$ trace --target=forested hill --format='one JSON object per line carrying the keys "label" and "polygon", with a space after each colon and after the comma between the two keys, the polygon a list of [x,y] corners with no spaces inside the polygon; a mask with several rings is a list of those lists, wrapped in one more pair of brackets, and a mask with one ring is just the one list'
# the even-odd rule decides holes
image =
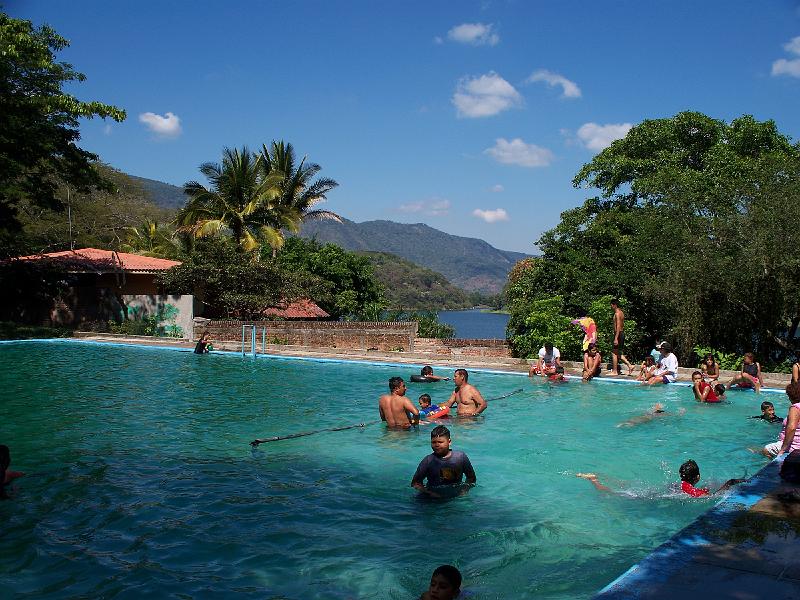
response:
{"label": "forested hill", "polygon": [[393,254],[367,251],[357,253],[366,256],[372,262],[376,279],[384,286],[389,310],[413,309],[418,310],[441,310],[470,308],[482,299],[471,298],[469,293],[453,285],[442,275],[413,263]]}
{"label": "forested hill", "polygon": [[384,220],[356,223],[345,219],[343,223],[328,221],[305,222],[299,235],[309,238],[315,238],[322,243],[331,242],[349,250],[389,252],[444,275],[446,279],[465,290],[496,294],[503,290],[508,273],[517,261],[527,257],[522,253],[500,250],[479,239],[451,235],[424,224],[403,224]]}
{"label": "forested hill", "polygon": [[132,175],[127,175],[145,190],[150,201],[161,208],[173,211],[178,209],[184,206],[188,197],[183,193],[183,188],[155,180],[140,177]]}

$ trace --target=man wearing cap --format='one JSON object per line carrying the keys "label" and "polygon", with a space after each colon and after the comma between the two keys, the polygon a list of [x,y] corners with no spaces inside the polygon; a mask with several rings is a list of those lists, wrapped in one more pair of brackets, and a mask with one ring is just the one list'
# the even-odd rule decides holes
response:
{"label": "man wearing cap", "polygon": [[656,369],[651,377],[645,382],[649,385],[662,384],[666,384],[674,382],[677,376],[678,360],[676,356],[672,353],[670,344],[663,341],[660,345],[660,358]]}

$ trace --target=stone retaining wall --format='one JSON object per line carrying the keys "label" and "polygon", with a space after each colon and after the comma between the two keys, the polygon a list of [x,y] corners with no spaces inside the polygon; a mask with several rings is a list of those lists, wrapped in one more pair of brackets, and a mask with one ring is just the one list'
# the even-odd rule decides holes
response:
{"label": "stone retaining wall", "polygon": [[439,358],[478,357],[511,358],[510,348],[505,340],[489,339],[451,339],[417,338],[415,345],[415,351],[433,353]]}
{"label": "stone retaining wall", "polygon": [[[198,339],[203,332],[208,331],[217,346],[241,345],[242,337],[242,326],[256,326],[256,346],[261,351],[265,331],[266,345],[280,345],[325,348],[336,348],[391,351],[413,351],[416,338],[418,323],[414,322],[344,322],[322,321],[251,321],[209,320],[196,318],[194,326],[194,339]],[[250,349],[251,339],[251,331],[245,331],[245,346]]]}

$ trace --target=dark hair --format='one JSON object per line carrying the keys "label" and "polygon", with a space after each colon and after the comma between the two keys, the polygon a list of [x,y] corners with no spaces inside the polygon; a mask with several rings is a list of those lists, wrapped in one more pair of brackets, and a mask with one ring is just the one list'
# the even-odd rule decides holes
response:
{"label": "dark hair", "polygon": [[395,377],[391,377],[389,380],[389,388],[390,392],[393,391],[398,388],[404,383],[402,377],[397,376]]}
{"label": "dark hair", "polygon": [[699,477],[699,468],[697,464],[694,460],[690,459],[682,464],[679,469],[679,474],[682,481],[686,481],[690,483],[694,483]]}
{"label": "dark hair", "polygon": [[745,359],[746,358],[748,358],[752,361],[755,362],[755,356],[752,352],[748,352],[744,354]]}
{"label": "dark hair", "polygon": [[697,370],[696,370],[692,373],[691,377],[694,378],[695,375],[700,375],[702,378],[703,373],[701,371]]}
{"label": "dark hair", "polygon": [[785,390],[793,404],[800,402],[800,382],[796,382],[788,384]]}
{"label": "dark hair", "polygon": [[661,346],[661,350],[667,352],[665,353],[670,353],[672,350],[672,346],[667,342],[663,342]]}
{"label": "dark hair", "polygon": [[448,581],[455,590],[459,590],[462,582],[462,576],[459,570],[455,567],[451,565],[441,565],[434,570],[431,577],[439,575]]}
{"label": "dark hair", "polygon": [[546,351],[552,351],[554,346],[553,346],[552,342],[548,341],[546,342],[544,342],[544,347]]}
{"label": "dark hair", "polygon": [[763,412],[766,408],[770,407],[774,408],[774,404],[768,401],[765,401],[761,403],[761,409]]}
{"label": "dark hair", "polygon": [[610,300],[610,305],[617,306],[619,306],[619,300],[616,298],[614,298]]}
{"label": "dark hair", "polygon": [[717,361],[715,357],[712,353],[707,353],[703,359],[703,362],[707,361],[710,357],[711,358],[715,365]]}
{"label": "dark hair", "polygon": [[587,348],[587,351],[594,349],[594,350],[598,350],[598,346],[597,343],[593,343],[590,343]]}
{"label": "dark hair", "polygon": [[450,431],[445,425],[440,425],[436,427],[431,431],[431,438],[440,437],[445,437],[450,439]]}
{"label": "dark hair", "polygon": [[555,373],[559,374],[563,374],[565,371],[564,367],[562,366],[557,366],[555,370]]}
{"label": "dark hair", "polygon": [[419,396],[418,400],[421,401],[426,401],[430,404],[432,400],[430,395],[426,393],[424,393]]}
{"label": "dark hair", "polygon": [[713,388],[717,395],[720,396],[724,395],[726,393],[726,389],[724,385],[725,384],[718,383]]}
{"label": "dark hair", "polygon": [[432,366],[426,365],[421,370],[421,374],[422,376],[431,375],[433,372]]}
{"label": "dark hair", "polygon": [[468,377],[469,377],[467,370],[462,368],[458,368],[460,369],[456,369],[455,373],[458,374],[462,374],[465,382],[468,381]]}
{"label": "dark hair", "polygon": [[651,365],[655,364],[655,360],[653,356],[651,355],[647,355],[644,360],[645,364]]}

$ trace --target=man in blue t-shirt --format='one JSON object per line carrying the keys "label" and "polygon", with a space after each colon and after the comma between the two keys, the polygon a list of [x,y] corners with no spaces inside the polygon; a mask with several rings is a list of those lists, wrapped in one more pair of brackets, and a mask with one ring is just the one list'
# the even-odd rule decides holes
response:
{"label": "man in blue t-shirt", "polygon": [[[438,498],[450,495],[443,492],[447,489],[441,486],[450,486],[450,490],[462,483],[462,478],[466,477],[466,484],[460,489],[460,493],[466,493],[476,482],[475,472],[468,457],[464,452],[450,450],[451,443],[450,432],[447,427],[441,425],[434,428],[431,432],[431,445],[433,452],[421,461],[412,479],[411,486],[419,491]],[[427,478],[427,485],[423,484]]]}

